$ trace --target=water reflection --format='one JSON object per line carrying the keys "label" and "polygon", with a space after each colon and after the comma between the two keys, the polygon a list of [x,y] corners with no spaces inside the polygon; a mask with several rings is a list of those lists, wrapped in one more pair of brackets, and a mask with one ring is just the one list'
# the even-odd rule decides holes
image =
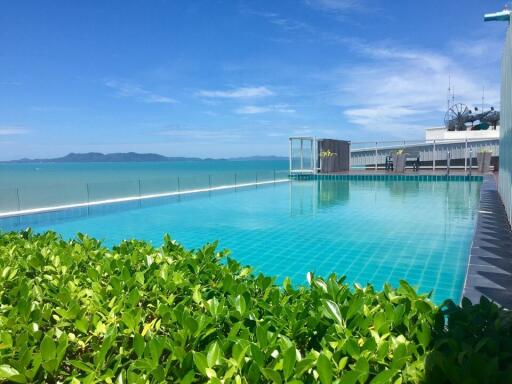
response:
{"label": "water reflection", "polygon": [[297,215],[315,213],[320,209],[323,210],[333,207],[346,204],[350,198],[350,181],[344,181],[323,180],[307,181],[297,181],[290,182],[290,189],[291,215]]}
{"label": "water reflection", "polygon": [[375,201],[377,210],[393,206],[394,209],[399,209],[401,203],[416,201],[421,205],[429,204],[429,200],[433,204],[440,204],[446,209],[444,214],[447,224],[457,219],[466,217],[468,212],[474,212],[475,205],[479,200],[474,198],[479,192],[479,182],[449,181],[431,182],[411,180],[406,181],[386,180],[382,181],[370,180],[317,180],[309,181],[293,180],[290,184],[290,215],[306,215],[333,208],[347,205],[351,198],[358,200],[362,198],[372,196],[371,200]]}

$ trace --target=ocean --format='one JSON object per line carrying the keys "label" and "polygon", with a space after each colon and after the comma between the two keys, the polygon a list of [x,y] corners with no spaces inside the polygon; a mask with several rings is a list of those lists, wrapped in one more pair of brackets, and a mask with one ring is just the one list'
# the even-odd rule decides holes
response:
{"label": "ocean", "polygon": [[21,210],[133,196],[199,189],[217,186],[250,183],[286,177],[289,162],[284,160],[191,160],[186,161],[152,162],[65,163],[0,163],[0,213]]}
{"label": "ocean", "polygon": [[81,163],[0,163],[0,188],[35,187],[46,185],[107,182],[126,181],[175,177],[202,176],[225,174],[267,172],[275,170],[279,171],[288,170],[288,160],[202,160],[200,161],[143,162]]}

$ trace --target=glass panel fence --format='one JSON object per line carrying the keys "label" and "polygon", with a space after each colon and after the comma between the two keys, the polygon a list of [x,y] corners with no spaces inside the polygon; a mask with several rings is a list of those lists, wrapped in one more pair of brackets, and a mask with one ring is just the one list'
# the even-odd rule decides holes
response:
{"label": "glass panel fence", "polygon": [[87,187],[83,184],[76,184],[57,184],[53,185],[31,186],[26,185],[19,188],[20,209],[32,209],[46,207],[83,203],[87,202]]}
{"label": "glass panel fence", "polygon": [[141,185],[138,180],[130,180],[128,181],[105,182],[99,183],[89,183],[86,185],[87,189],[88,202],[106,200],[120,198],[135,197],[140,196],[141,190]]}
{"label": "glass panel fence", "polygon": [[163,179],[145,179],[141,180],[141,195],[148,195],[168,193],[177,192],[178,190],[178,177],[170,177]]}
{"label": "glass panel fence", "polygon": [[0,212],[7,212],[19,210],[20,201],[17,188],[2,188],[0,191]]}
{"label": "glass panel fence", "polygon": [[288,170],[262,170],[260,171],[226,172],[218,172],[207,175],[176,176],[167,178],[131,180],[108,182],[94,182],[83,184],[21,186],[17,188],[6,188],[0,189],[0,213],[39,208],[43,208],[123,198],[135,198],[142,196],[200,190],[224,186],[233,186],[245,184],[251,184],[288,179]]}
{"label": "glass panel fence", "polygon": [[235,177],[235,173],[231,172],[226,172],[221,173],[213,174],[210,177],[211,186],[214,187],[218,187],[230,185],[234,185],[236,184]]}

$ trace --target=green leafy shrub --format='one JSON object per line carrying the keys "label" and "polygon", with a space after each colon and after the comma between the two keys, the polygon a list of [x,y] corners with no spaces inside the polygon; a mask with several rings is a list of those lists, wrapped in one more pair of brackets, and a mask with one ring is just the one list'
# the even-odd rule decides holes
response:
{"label": "green leafy shrub", "polygon": [[[128,383],[164,382],[222,382],[357,383],[453,382],[469,378],[476,382],[496,382],[510,375],[511,328],[509,316],[487,301],[475,306],[465,303],[461,309],[449,301],[441,310],[403,281],[396,290],[387,285],[378,293],[371,286],[351,288],[333,274],[326,280],[308,274],[309,287],[293,287],[288,279],[279,287],[271,277],[257,275],[228,257],[228,251],[216,252],[216,244],[205,245],[201,250],[188,251],[167,236],[161,248],[135,240],[124,242],[110,250],[96,240],[80,234],[74,241],[65,241],[54,233],[35,234],[26,231],[0,235],[0,380],[15,382],[107,382]],[[481,371],[473,364],[481,364]]]}

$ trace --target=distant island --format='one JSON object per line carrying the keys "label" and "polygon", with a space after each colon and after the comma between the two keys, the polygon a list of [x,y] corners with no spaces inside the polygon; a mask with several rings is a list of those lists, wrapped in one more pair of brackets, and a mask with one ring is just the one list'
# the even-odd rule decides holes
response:
{"label": "distant island", "polygon": [[188,157],[168,157],[163,155],[151,153],[137,153],[133,152],[121,153],[112,153],[106,154],[95,152],[91,152],[87,153],[70,153],[62,157],[42,159],[33,159],[25,158],[17,160],[5,161],[3,162],[16,163],[73,163],[96,162],[162,162],[185,161],[203,161],[208,160],[231,161],[253,161],[257,160],[262,161],[283,160],[287,160],[287,157],[275,156],[258,156],[242,157],[219,159],[206,158]]}

